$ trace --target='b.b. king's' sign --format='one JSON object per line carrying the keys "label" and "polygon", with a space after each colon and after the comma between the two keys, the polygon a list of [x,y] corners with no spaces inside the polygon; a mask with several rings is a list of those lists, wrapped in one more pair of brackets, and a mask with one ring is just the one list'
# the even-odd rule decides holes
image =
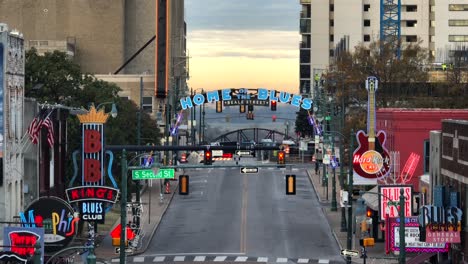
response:
{"label": "'b.b. king's' sign", "polygon": [[[70,188],[65,191],[69,202],[74,204],[79,210],[81,219],[87,221],[94,221],[100,223],[104,223],[104,216],[110,205],[116,202],[119,191],[117,188],[117,184],[113,178],[111,168],[113,160],[113,154],[109,151],[106,152],[110,157],[107,171],[113,187],[105,186],[104,172],[106,168],[104,162],[105,158],[104,145],[104,125],[109,115],[102,110],[96,111],[95,107],[91,106],[89,113],[78,116],[83,129],[82,137],[83,139],[81,156],[82,166],[81,186],[73,187],[78,169],[75,165],[75,176],[71,179]],[[77,154],[80,152],[76,151],[73,154],[74,165],[76,164]]]}

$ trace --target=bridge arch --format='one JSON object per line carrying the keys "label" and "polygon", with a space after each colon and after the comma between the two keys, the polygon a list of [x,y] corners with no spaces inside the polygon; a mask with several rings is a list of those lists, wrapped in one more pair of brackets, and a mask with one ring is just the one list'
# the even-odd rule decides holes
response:
{"label": "bridge arch", "polygon": [[239,142],[248,142],[252,140],[258,143],[263,139],[271,139],[274,143],[278,139],[282,139],[286,138],[286,134],[275,130],[260,128],[244,128],[242,129],[234,130],[219,136],[210,141],[213,142],[230,142],[234,141]]}

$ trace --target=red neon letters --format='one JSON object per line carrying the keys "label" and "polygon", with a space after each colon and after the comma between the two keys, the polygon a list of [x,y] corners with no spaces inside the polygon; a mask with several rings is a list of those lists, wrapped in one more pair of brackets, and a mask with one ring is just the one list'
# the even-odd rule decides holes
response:
{"label": "red neon letters", "polygon": [[[95,153],[99,153],[102,148],[101,137],[101,133],[96,130],[84,130],[84,150],[85,154]],[[85,182],[98,182],[101,178],[101,165],[100,160],[88,158],[84,159],[84,178]]]}

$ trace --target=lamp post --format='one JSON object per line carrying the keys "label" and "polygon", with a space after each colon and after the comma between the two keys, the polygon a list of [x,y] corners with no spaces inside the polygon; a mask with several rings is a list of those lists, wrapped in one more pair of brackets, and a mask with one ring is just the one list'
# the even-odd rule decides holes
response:
{"label": "lamp post", "polygon": [[[352,248],[352,215],[352,206],[353,184],[353,156],[352,151],[354,148],[354,132],[355,131],[351,130],[350,135],[350,140],[349,159],[348,190],[348,201],[349,205],[348,210],[348,217],[347,238],[347,248],[350,249]],[[351,262],[351,258],[349,255],[347,258],[347,263],[350,264]]]}
{"label": "lamp post", "polygon": [[121,165],[121,187],[122,191],[120,199],[121,199],[121,224],[120,247],[120,263],[125,263],[125,258],[126,228],[126,216],[127,194],[127,163],[126,150],[124,149],[122,150]]}

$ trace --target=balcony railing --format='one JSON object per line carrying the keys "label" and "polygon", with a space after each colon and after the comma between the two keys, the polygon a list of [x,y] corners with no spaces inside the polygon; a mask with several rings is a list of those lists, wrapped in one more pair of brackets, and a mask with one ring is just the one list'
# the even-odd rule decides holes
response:
{"label": "balcony railing", "polygon": [[300,4],[311,4],[311,0],[300,0]]}
{"label": "balcony railing", "polygon": [[311,33],[311,26],[309,25],[305,26],[300,26],[300,33]]}

